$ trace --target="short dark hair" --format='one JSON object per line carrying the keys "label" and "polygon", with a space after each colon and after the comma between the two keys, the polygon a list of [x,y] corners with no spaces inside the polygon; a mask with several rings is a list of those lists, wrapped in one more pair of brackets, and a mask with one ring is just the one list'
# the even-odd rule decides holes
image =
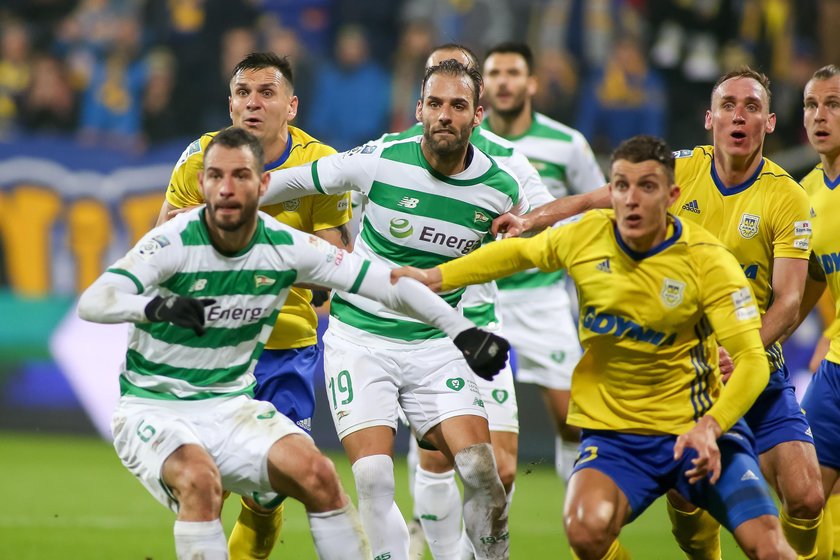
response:
{"label": "short dark hair", "polygon": [[617,160],[626,160],[632,163],[639,163],[652,160],[662,164],[665,169],[669,181],[673,183],[675,175],[675,159],[672,151],[665,141],[659,137],[648,135],[636,135],[622,142],[611,154],[610,163],[611,167]]}
{"label": "short dark hair", "polygon": [[430,56],[436,52],[440,51],[457,50],[465,54],[470,61],[472,66],[479,70],[479,63],[477,55],[469,47],[456,43],[446,43],[436,47],[431,51]]}
{"label": "short dark hair", "polygon": [[280,56],[273,52],[252,52],[239,62],[234,68],[231,75],[231,80],[240,72],[246,70],[260,70],[266,68],[274,68],[278,70],[292,89],[294,84],[292,68],[287,56]]}
{"label": "short dark hair", "polygon": [[744,65],[726,73],[717,80],[712,90],[712,96],[721,84],[726,81],[735,78],[747,78],[755,80],[762,86],[766,93],[768,101],[768,110],[771,99],[770,80],[767,75]]}
{"label": "short dark hair", "polygon": [[492,54],[506,54],[510,53],[520,55],[525,61],[529,76],[533,74],[534,62],[534,56],[532,50],[526,43],[520,42],[503,42],[488,50],[485,57],[485,62]]}
{"label": "short dark hair", "polygon": [[833,64],[829,64],[817,70],[813,75],[811,79],[818,80],[826,80],[838,75],[840,75],[840,67]]}
{"label": "short dark hair", "polygon": [[463,76],[467,76],[473,84],[473,106],[475,110],[479,104],[479,97],[483,82],[481,74],[477,68],[470,66],[465,66],[453,58],[443,61],[439,64],[426,69],[422,83],[421,89],[423,96],[425,93],[425,85],[433,74],[440,74],[458,77]]}
{"label": "short dark hair", "polygon": [[258,172],[262,172],[265,161],[264,151],[262,146],[257,137],[246,130],[238,127],[229,127],[218,132],[212,139],[204,150],[205,158],[210,152],[217,145],[233,149],[243,147],[248,147],[251,151],[254,157]]}

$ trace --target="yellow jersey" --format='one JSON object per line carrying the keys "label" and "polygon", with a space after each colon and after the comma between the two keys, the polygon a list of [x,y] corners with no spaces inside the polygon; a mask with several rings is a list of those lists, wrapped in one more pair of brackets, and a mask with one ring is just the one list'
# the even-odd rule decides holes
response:
{"label": "yellow jersey", "polygon": [[[725,187],[719,179],[713,165],[714,147],[700,146],[694,149],[676,152],[676,182],[682,193],[669,210],[681,219],[699,224],[715,236],[734,254],[749,281],[754,292],[760,313],[764,314],[772,301],[772,272],[775,258],[809,259],[811,230],[809,201],[806,192],[786,171],[765,157],[753,176],[743,183],[731,188]],[[767,349],[771,373],[780,370],[784,364],[781,346],[777,341]]]}
{"label": "yellow jersey", "polygon": [[[341,226],[350,221],[351,213],[349,193],[338,195],[314,195],[260,208],[287,225],[308,233]],[[275,326],[265,347],[269,349],[286,349],[310,346],[317,343],[317,316],[310,303],[312,293],[308,290],[293,288],[279,314]],[[203,170],[204,149],[218,132],[211,132],[203,135],[188,146],[174,168],[166,194],[166,201],[177,209],[205,203],[198,182],[198,173]],[[289,137],[285,152],[276,160],[265,164],[265,172],[309,163],[327,155],[337,153],[334,149],[322,143],[296,127],[289,126]]]}
{"label": "yellow jersey", "polygon": [[[760,329],[760,318],[749,285],[732,253],[703,228],[669,215],[666,241],[642,255],[626,246],[617,234],[613,210],[595,210],[520,242],[524,262],[546,272],[565,268],[576,284],[580,304],[579,335],[585,353],[573,372],[568,423],[584,428],[646,434],[683,434],[712,407],[721,390],[717,348],[713,333],[720,339]],[[464,275],[476,272],[493,277],[507,270],[501,243],[493,243],[471,255],[440,265],[444,288],[464,282]],[[497,255],[490,253],[493,245],[499,245]]]}
{"label": "yellow jersey", "polygon": [[801,181],[810,197],[812,212],[813,238],[813,250],[825,273],[827,285],[834,302],[835,310],[835,320],[831,328],[826,329],[826,334],[831,337],[829,350],[826,357],[829,361],[840,364],[840,329],[836,328],[840,319],[840,222],[837,218],[837,213],[840,208],[840,176],[832,182],[825,175],[820,163]]}

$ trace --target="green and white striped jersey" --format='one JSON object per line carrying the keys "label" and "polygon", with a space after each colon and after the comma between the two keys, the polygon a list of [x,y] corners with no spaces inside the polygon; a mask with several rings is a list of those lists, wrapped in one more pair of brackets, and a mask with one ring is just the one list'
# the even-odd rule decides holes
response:
{"label": "green and white striped jersey", "polygon": [[[498,215],[514,210],[520,213],[527,208],[527,200],[516,178],[480,150],[474,149],[470,165],[455,177],[444,176],[433,169],[421,152],[421,135],[402,140],[370,144],[339,154],[323,158],[309,165],[273,172],[268,192],[263,198],[263,203],[273,203],[311,193],[335,193],[351,190],[359,191],[367,198],[360,232],[355,241],[354,253],[391,267],[408,265],[425,268],[432,267],[470,252],[488,240],[491,223]],[[336,292],[331,303],[332,327],[348,336],[366,339],[371,337],[399,343],[415,343],[444,336],[439,330],[390,311],[375,301],[346,292]],[[441,295],[453,308],[460,305],[464,289]]]}
{"label": "green and white striped jersey", "polygon": [[175,295],[216,299],[206,310],[206,333],[199,337],[192,330],[167,323],[148,323],[137,316],[130,330],[127,356],[120,378],[121,393],[144,398],[194,400],[253,393],[255,380],[252,372],[291,285],[295,282],[358,289],[366,275],[371,263],[351,256],[319,238],[297,231],[260,212],[256,233],[249,245],[235,255],[222,255],[211,244],[201,208],[181,215],[148,233],[128,254],[109,268],[108,272],[126,277],[134,283],[138,294],[151,297]]}
{"label": "green and white striped jersey", "polygon": [[[604,185],[606,180],[585,137],[578,131],[535,111],[531,126],[524,134],[503,138],[524,155],[536,169],[551,195],[555,198],[588,192]],[[485,118],[480,126],[483,130],[492,131],[489,119]],[[539,205],[532,203],[534,207]]]}
{"label": "green and white striped jersey", "polygon": [[[531,127],[522,135],[503,137],[513,146],[526,157],[536,170],[553,198],[558,198],[572,194],[579,194],[593,190],[604,185],[606,180],[585,137],[578,131],[540,113],[534,111]],[[546,273],[533,268],[496,281],[500,290],[518,290],[550,286],[558,283],[566,275],[564,270]],[[479,127],[485,130],[492,131],[489,119],[485,118]],[[533,207],[539,206],[532,202]]]}

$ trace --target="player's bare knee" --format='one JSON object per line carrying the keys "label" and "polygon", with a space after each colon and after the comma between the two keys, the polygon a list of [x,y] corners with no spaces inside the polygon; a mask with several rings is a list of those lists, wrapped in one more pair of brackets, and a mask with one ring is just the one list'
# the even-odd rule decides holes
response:
{"label": "player's bare knee", "polygon": [[799,491],[795,495],[785,496],[784,503],[785,510],[789,516],[798,519],[814,519],[819,516],[825,505],[825,499],[821,484],[813,484],[806,487],[800,487]]}
{"label": "player's bare knee", "polygon": [[486,443],[472,445],[463,449],[455,455],[456,467],[465,489],[474,492],[489,492],[493,507],[504,508],[506,499],[499,476],[495,459],[491,446]]}
{"label": "player's bare knee", "polygon": [[499,461],[497,469],[499,477],[506,492],[510,490],[516,478],[516,465],[515,460],[511,460],[508,458]]}
{"label": "player's bare knee", "polygon": [[177,472],[170,484],[179,500],[183,500],[198,497],[204,500],[221,503],[222,490],[221,477],[216,466],[211,463],[187,464]]}
{"label": "player's bare knee", "polygon": [[617,535],[610,530],[609,520],[596,515],[579,516],[572,514],[566,516],[565,521],[566,534],[570,545],[581,560],[602,558]]}
{"label": "player's bare knee", "polygon": [[346,499],[334,465],[330,459],[319,453],[313,454],[306,473],[299,482],[307,497],[304,504],[309,511],[317,512],[330,511],[341,508],[345,505]]}

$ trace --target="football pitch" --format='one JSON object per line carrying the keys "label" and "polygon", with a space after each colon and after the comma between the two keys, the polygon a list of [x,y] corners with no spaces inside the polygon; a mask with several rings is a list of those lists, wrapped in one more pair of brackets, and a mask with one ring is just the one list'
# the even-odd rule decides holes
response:
{"label": "football pitch", "polygon": [[[0,433],[0,557],[18,560],[86,559],[127,560],[159,560],[175,558],[172,531],[174,515],[154,500],[122,466],[109,443],[92,437]],[[515,559],[571,559],[562,528],[562,487],[551,466],[520,462],[510,521],[511,557]],[[622,531],[621,540],[636,559],[683,559],[673,540],[663,500],[659,500],[642,516]],[[271,559],[307,560],[316,558],[303,507],[290,499],[287,503],[283,533]],[[405,460],[396,459],[397,500],[404,514],[410,512],[410,500],[407,489]],[[344,455],[332,454],[345,486],[353,497],[352,475]],[[228,534],[240,507],[234,497],[226,502],[223,514],[225,528]],[[730,536],[723,532],[723,558],[744,558]]]}

